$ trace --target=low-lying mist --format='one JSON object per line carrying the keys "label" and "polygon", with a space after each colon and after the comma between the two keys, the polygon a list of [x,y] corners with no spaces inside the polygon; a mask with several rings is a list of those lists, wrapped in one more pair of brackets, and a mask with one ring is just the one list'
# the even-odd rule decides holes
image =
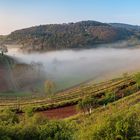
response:
{"label": "low-lying mist", "polygon": [[42,70],[43,67],[43,76],[46,80],[50,80],[56,83],[57,90],[61,90],[73,86],[91,79],[95,80],[95,81],[108,79],[112,77],[115,77],[125,72],[129,72],[136,71],[140,70],[140,49],[119,49],[105,48],[93,49],[71,50],[55,51],[43,53],[34,53],[26,54],[19,52],[18,52],[16,48],[10,48],[8,54],[9,55],[13,57],[20,62],[30,64],[35,63],[40,64]]}

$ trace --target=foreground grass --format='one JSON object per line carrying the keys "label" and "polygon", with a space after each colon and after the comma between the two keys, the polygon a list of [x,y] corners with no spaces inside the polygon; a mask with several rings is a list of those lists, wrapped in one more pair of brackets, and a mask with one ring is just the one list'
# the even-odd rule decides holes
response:
{"label": "foreground grass", "polygon": [[89,140],[114,140],[118,138],[116,137],[120,137],[120,139],[125,140],[133,139],[138,140],[140,139],[140,92],[138,92],[134,94],[129,96],[130,97],[125,97],[125,98],[110,104],[109,104],[105,107],[101,107],[97,109],[93,110],[92,114],[90,116],[81,114],[80,114],[76,116],[65,120],[67,121],[78,122],[78,130],[76,134],[77,139],[84,140]]}
{"label": "foreground grass", "polygon": [[32,140],[30,139],[39,140],[94,140],[131,140],[139,140],[140,136],[140,91],[129,96],[119,100],[113,103],[108,104],[106,107],[101,107],[93,110],[91,115],[80,114],[74,117],[67,119],[59,121],[54,121],[48,120],[42,116],[34,114],[29,110],[25,113],[24,117],[20,117],[15,114],[9,110],[2,111],[0,114],[0,140]]}

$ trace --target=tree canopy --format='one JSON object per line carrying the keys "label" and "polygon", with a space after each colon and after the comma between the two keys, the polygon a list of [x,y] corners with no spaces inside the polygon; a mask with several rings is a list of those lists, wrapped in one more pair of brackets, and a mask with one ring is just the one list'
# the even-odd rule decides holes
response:
{"label": "tree canopy", "polygon": [[58,24],[42,25],[24,29],[15,31],[13,32],[8,36],[6,41],[9,42],[9,41],[14,42],[21,44],[22,44],[23,48],[30,50],[53,50],[58,49],[77,48],[82,48],[89,47],[92,45],[104,43],[108,43],[119,40],[125,39],[129,37],[133,34],[133,32],[127,29],[118,27],[115,27],[110,24],[100,23],[102,22],[90,21],[80,21],[82,22],[63,24]]}

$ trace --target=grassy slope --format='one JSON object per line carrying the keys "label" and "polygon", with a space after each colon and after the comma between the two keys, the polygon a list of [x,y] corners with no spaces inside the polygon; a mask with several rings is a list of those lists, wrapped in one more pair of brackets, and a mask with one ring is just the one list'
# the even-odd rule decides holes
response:
{"label": "grassy slope", "polygon": [[[134,92],[130,95],[112,103],[110,103],[104,107],[105,106],[102,106],[92,110],[92,114],[90,115],[79,114],[75,116],[68,118],[63,121],[59,122],[59,127],[62,122],[67,124],[68,125],[70,129],[69,130],[68,129],[66,134],[70,134],[69,140],[72,140],[72,138],[78,140],[92,140],[90,139],[99,140],[115,140],[116,135],[120,134],[123,136],[130,135],[132,130],[137,132],[133,134],[135,135],[133,136],[140,136],[140,118],[138,118],[140,114],[140,91],[136,92]],[[63,132],[65,128],[61,126],[61,130],[58,130],[54,131],[55,125],[52,125],[53,130],[50,130],[50,127],[48,128],[49,132],[47,132],[47,129],[44,131],[40,131],[41,127],[43,130],[43,128],[51,123],[52,122],[36,122],[38,119],[36,121],[34,117],[33,118],[29,118],[29,120],[24,120],[26,121],[31,121],[29,127],[30,125],[30,129],[28,129],[28,125],[27,125],[29,122],[26,124],[18,123],[20,124],[15,124],[12,126],[10,125],[6,126],[6,129],[2,130],[8,134],[10,138],[12,135],[16,135],[20,134],[18,129],[20,129],[21,134],[26,136],[26,134],[28,134],[37,138],[38,134],[38,132],[41,136],[46,130],[47,134],[53,133],[56,134]],[[26,132],[23,131],[27,129],[28,131]],[[92,86],[87,87],[90,89],[91,87]],[[117,127],[119,123],[120,127]],[[46,135],[46,138],[48,138],[48,135]],[[132,136],[126,136],[129,138]],[[74,128],[73,127],[73,123],[74,125],[75,123]],[[105,83],[101,86],[102,87]],[[96,86],[99,88],[97,85]],[[134,139],[137,140],[139,139]]]}
{"label": "grassy slope", "polygon": [[[118,119],[123,120],[121,121],[126,121],[125,119],[129,120],[128,119],[129,115],[135,114],[140,115],[140,91],[133,94],[120,100],[113,103],[109,104],[105,107],[101,107],[93,110],[91,115],[90,116],[88,115],[79,114],[75,116],[65,119],[65,121],[76,122],[78,125],[78,127],[76,135],[76,139],[83,140],[90,140],[95,138],[96,136],[96,140],[103,140],[107,137],[105,133],[106,133],[108,125],[109,125],[111,128],[110,123],[113,123],[111,130],[114,126],[115,127],[116,127]],[[137,123],[137,127],[139,128],[137,131],[138,135],[140,135],[140,119]],[[110,134],[107,131],[108,135],[110,135],[111,135],[112,131],[110,130]],[[110,137],[111,138],[107,138],[107,140],[111,140],[112,139],[111,136]],[[100,134],[103,130],[104,136],[101,135],[103,134]],[[97,138],[98,135],[100,135],[100,138]],[[132,120],[135,121],[137,120]],[[124,129],[123,127],[122,130]],[[115,130],[116,128],[114,128]],[[137,138],[136,140],[138,140]]]}

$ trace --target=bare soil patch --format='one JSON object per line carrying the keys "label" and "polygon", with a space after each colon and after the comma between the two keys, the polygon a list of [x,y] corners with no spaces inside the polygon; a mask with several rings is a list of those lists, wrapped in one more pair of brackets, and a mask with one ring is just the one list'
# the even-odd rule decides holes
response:
{"label": "bare soil patch", "polygon": [[72,106],[68,106],[55,109],[53,109],[45,111],[40,112],[41,114],[49,119],[61,119],[69,117],[74,115],[78,113],[77,109],[76,111],[76,106],[74,105]]}

